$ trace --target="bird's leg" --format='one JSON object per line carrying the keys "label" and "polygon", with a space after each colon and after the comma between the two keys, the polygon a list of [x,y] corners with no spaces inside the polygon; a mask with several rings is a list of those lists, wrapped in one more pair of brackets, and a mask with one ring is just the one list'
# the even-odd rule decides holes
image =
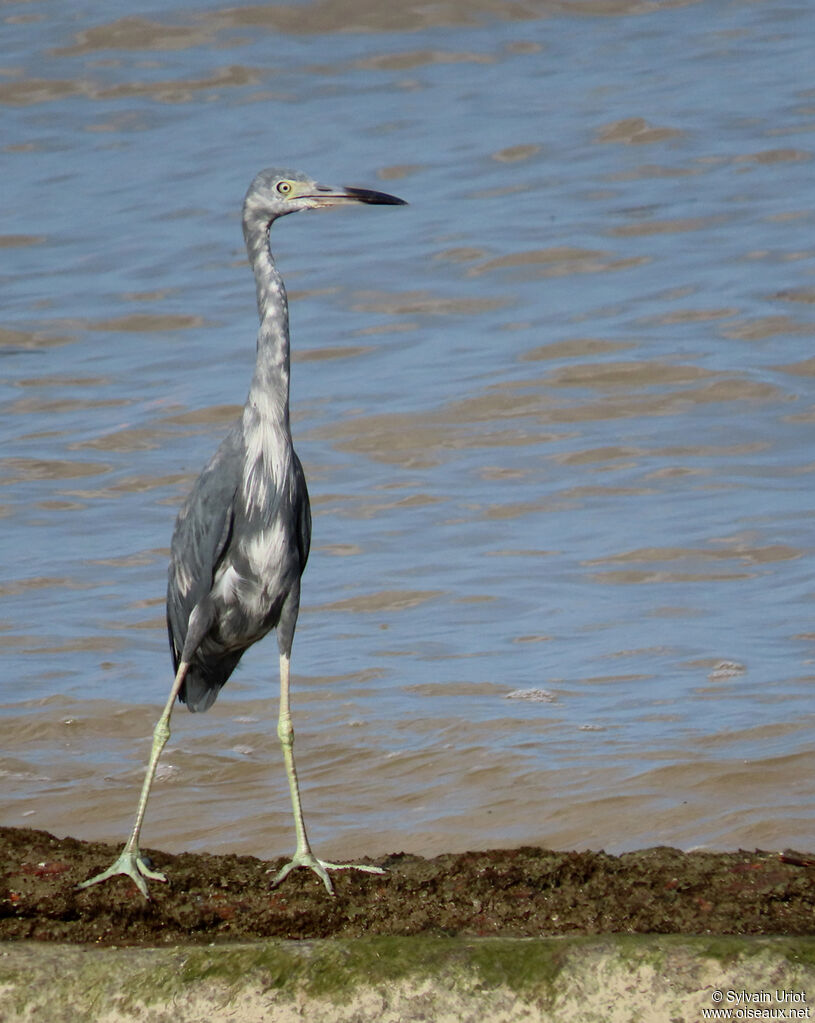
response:
{"label": "bird's leg", "polygon": [[318,859],[312,852],[306,832],[293,753],[294,733],[290,711],[289,687],[290,677],[290,660],[286,654],[280,653],[280,704],[278,724],[278,735],[282,748],[290,791],[295,822],[296,848],[293,858],[275,876],[272,883],[274,887],[282,882],[292,870],[298,867],[306,867],[314,871],[323,882],[328,893],[334,895],[334,890],[328,871],[340,869],[356,869],[371,873],[382,874],[386,872],[377,866],[333,863]]}
{"label": "bird's leg", "polygon": [[139,850],[139,837],[151,788],[160,756],[170,736],[169,724],[173,706],[188,669],[188,663],[181,660],[166,705],[154,729],[152,747],[138,805],[133,829],[118,859],[105,871],[79,884],[78,888],[85,888],[119,874],[129,876],[146,898],[150,898],[145,878],[165,882],[165,875],[148,867]]}

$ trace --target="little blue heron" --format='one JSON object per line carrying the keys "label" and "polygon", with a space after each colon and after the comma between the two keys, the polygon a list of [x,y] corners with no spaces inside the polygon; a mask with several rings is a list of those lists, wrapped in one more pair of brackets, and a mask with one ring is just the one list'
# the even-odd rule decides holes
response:
{"label": "little blue heron", "polygon": [[280,701],[278,727],[294,813],[296,840],[295,856],[274,876],[276,886],[296,867],[310,867],[333,895],[329,869],[355,869],[382,874],[376,866],[328,863],[314,856],[306,833],[293,754],[294,735],[289,702],[290,658],[300,599],[300,581],[309,553],[311,529],[310,507],[304,472],[292,444],[289,411],[290,346],[286,290],[270,251],[269,232],[275,219],[293,212],[351,203],[405,205],[405,201],[383,192],[351,187],[326,187],[297,172],[269,168],[256,175],[244,199],[242,222],[246,247],[255,278],[260,322],[255,370],[243,412],[203,470],[178,514],[172,539],[167,596],[167,622],[175,676],[167,702],[154,730],[152,747],[133,828],[120,856],[109,869],[80,884],[81,889],[119,874],[130,876],[145,897],[149,897],[145,878],[165,882],[166,876],[151,868],[139,851],[139,839],[147,802],[161,752],[170,736],[169,722],[176,697],[192,711],[205,711],[211,706],[246,650],[275,628],[280,658]]}

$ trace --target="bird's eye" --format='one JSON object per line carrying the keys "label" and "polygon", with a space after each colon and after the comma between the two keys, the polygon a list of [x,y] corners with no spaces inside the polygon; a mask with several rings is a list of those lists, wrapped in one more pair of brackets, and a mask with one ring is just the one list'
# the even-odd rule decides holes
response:
{"label": "bird's eye", "polygon": [[278,192],[283,195],[287,195],[291,190],[291,184],[287,181],[279,181],[276,187]]}

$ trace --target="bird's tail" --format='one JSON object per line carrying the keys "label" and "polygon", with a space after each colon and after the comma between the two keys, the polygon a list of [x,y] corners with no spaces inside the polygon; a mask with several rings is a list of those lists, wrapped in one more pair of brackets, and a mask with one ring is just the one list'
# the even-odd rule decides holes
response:
{"label": "bird's tail", "polygon": [[179,702],[186,703],[190,712],[203,712],[209,709],[215,701],[221,689],[232,673],[240,658],[242,651],[225,653],[215,661],[210,660],[205,666],[193,660],[182,683],[178,696]]}
{"label": "bird's tail", "polygon": [[178,696],[180,702],[185,703],[191,712],[202,712],[208,710],[215,701],[220,690],[220,685],[212,686],[190,669],[180,689]]}

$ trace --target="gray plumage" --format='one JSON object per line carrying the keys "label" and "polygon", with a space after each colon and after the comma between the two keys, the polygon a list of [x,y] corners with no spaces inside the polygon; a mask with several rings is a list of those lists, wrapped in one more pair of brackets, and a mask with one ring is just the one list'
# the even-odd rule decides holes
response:
{"label": "gray plumage", "polygon": [[269,473],[260,454],[251,470],[269,494],[263,502],[248,500],[242,479],[250,457],[243,419],[234,426],[196,482],[177,519],[172,541],[167,598],[167,619],[174,669],[179,665],[191,613],[197,606],[210,625],[190,660],[190,666],[179,692],[179,700],[186,703],[190,711],[207,711],[248,647],[276,628],[280,652],[290,656],[299,603],[300,576],[305,568],[310,545],[311,525],[309,501],[303,469],[290,444],[289,477],[278,482]]}
{"label": "gray plumage", "polygon": [[120,856],[111,867],[80,885],[82,889],[120,873],[130,877],[147,898],[146,878],[163,881],[165,876],[152,868],[139,851],[139,836],[158,760],[170,735],[169,722],[176,697],[192,711],[207,711],[248,648],[276,628],[280,659],[280,704],[278,729],[292,801],[297,845],[294,856],[275,876],[276,885],[296,866],[312,869],[332,894],[329,870],[351,868],[381,874],[380,867],[329,863],[313,855],[306,833],[293,754],[294,732],[289,708],[290,658],[300,599],[300,580],[308,558],[311,533],[310,507],[304,472],[292,444],[289,415],[290,346],[287,295],[269,247],[269,231],[274,220],[291,212],[349,203],[404,205],[404,201],[385,193],[355,188],[329,188],[297,172],[270,169],[257,174],[243,203],[243,234],[255,279],[260,322],[255,367],[244,410],[194,484],[177,517],[171,545],[167,595],[167,622],[175,676],[165,708],[154,730],[153,743],[133,829]]}
{"label": "gray plumage", "polygon": [[391,196],[362,189],[344,189],[341,198],[335,190],[318,185],[298,172],[271,169],[260,173],[249,188],[243,204],[243,234],[255,279],[260,323],[255,371],[242,414],[199,477],[178,516],[172,541],[167,597],[167,623],[175,670],[181,661],[193,609],[199,616],[195,650],[189,649],[189,668],[178,696],[192,712],[208,710],[247,648],[276,627],[280,654],[290,655],[299,606],[300,578],[307,562],[311,532],[310,507],[304,472],[292,444],[289,419],[290,352],[286,290],[269,248],[269,230],[274,219],[297,208],[295,199],[279,194],[279,184],[307,183],[313,205],[334,204],[338,198],[373,203],[402,203]]}
{"label": "gray plumage", "polygon": [[189,651],[189,668],[178,695],[191,711],[208,710],[247,648],[276,627],[280,652],[290,656],[299,605],[300,579],[308,556],[311,530],[310,507],[304,472],[293,448],[289,420],[290,360],[287,295],[269,248],[269,231],[281,198],[275,195],[275,182],[298,177],[290,172],[264,172],[256,177],[243,203],[243,234],[255,278],[260,322],[255,370],[243,412],[197,480],[178,515],[172,540],[167,593],[167,619],[174,669],[180,664],[193,610],[200,616],[195,649]]}

